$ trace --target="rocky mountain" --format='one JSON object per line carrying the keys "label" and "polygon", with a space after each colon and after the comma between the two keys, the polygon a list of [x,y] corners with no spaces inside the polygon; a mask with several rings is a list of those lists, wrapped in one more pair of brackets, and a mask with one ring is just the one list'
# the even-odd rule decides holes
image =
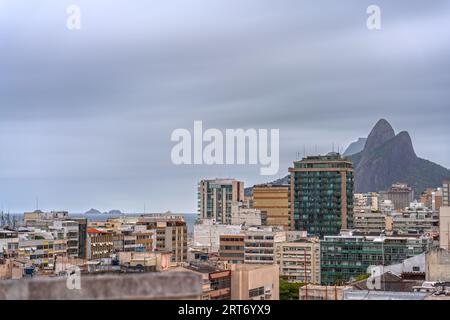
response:
{"label": "rocky mountain", "polygon": [[358,138],[358,140],[351,143],[348,147],[343,154],[343,156],[350,156],[360,152],[364,149],[365,144],[367,140],[367,138]]}
{"label": "rocky mountain", "polygon": [[[376,124],[370,133],[367,139],[361,138],[350,145],[346,152],[349,158],[353,161],[355,170],[355,192],[360,193],[385,190],[389,188],[393,183],[400,182],[404,182],[413,187],[416,195],[420,195],[426,188],[441,186],[443,181],[450,178],[450,170],[432,162],[421,158],[416,155],[411,138],[408,132],[404,131],[396,134],[389,122],[384,119],[380,119]],[[289,184],[289,176],[288,176],[269,183],[274,184]],[[352,154],[352,152],[360,147],[361,141],[365,141],[363,147],[359,152]],[[252,195],[252,188],[246,188],[245,195]]]}
{"label": "rocky mountain", "polygon": [[387,120],[381,119],[377,123],[372,130],[369,135],[362,151],[349,157],[354,162],[355,172],[355,192],[365,192],[385,190],[391,186],[394,182],[405,182],[415,189],[416,196],[427,188],[440,186],[444,180],[450,176],[450,171],[443,167],[430,161],[420,158],[415,153],[411,138],[408,132],[402,131],[396,135],[394,130]]}

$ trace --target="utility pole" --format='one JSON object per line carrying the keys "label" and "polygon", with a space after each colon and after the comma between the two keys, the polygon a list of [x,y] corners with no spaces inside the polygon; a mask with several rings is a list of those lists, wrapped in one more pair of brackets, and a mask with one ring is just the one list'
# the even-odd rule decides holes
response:
{"label": "utility pole", "polygon": [[384,249],[384,245],[385,237],[383,234],[382,243],[382,273],[380,277],[380,279],[383,283],[383,291],[385,291],[385,281],[383,281],[384,269],[385,262]]}
{"label": "utility pole", "polygon": [[337,300],[337,287],[336,282],[334,287],[335,291],[334,289],[335,296],[335,300]]}
{"label": "utility pole", "polygon": [[307,275],[306,258],[306,249],[304,246],[304,280],[306,285],[305,286],[305,300],[308,300],[308,284]]}

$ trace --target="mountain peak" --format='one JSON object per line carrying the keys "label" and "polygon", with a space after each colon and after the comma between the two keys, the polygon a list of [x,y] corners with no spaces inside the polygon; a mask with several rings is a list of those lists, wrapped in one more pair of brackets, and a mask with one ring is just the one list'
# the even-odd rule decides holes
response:
{"label": "mountain peak", "polygon": [[368,137],[365,146],[364,151],[370,152],[374,150],[382,145],[389,140],[395,137],[395,132],[394,130],[388,121],[384,119],[380,119],[373,128]]}
{"label": "mountain peak", "polygon": [[403,153],[403,157],[417,157],[415,153],[412,141],[410,134],[406,131],[401,131],[401,132],[397,134],[396,139],[399,147]]}
{"label": "mountain peak", "polygon": [[356,154],[360,152],[364,149],[365,144],[367,140],[367,138],[363,138],[359,137],[357,141],[352,142],[347,148],[343,154],[343,156],[350,156],[354,154]]}
{"label": "mountain peak", "polygon": [[355,188],[356,192],[367,192],[385,190],[393,183],[400,181],[404,181],[413,188],[417,194],[421,193],[427,188],[440,186],[445,177],[449,175],[449,170],[434,163],[417,157],[415,152],[410,134],[406,131],[401,131],[396,135],[390,124],[384,119],[380,119],[370,133],[364,149],[362,153],[352,157],[355,168]]}

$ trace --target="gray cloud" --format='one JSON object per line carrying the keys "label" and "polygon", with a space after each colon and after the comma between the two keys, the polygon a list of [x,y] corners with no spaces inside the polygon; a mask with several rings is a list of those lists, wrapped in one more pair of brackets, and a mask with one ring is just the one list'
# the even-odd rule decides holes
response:
{"label": "gray cloud", "polygon": [[[194,120],[203,120],[206,127],[229,128],[280,128],[282,141],[280,177],[285,174],[297,151],[328,152],[333,144],[345,146],[357,137],[366,135],[379,117],[388,118],[397,131],[409,130],[420,156],[449,167],[449,102],[450,7],[448,1],[377,1],[382,10],[382,30],[372,33],[365,28],[366,8],[372,1],[322,2],[290,0],[279,1],[195,0],[147,1],[40,1],[3,1],[0,10],[0,162],[0,202],[16,211],[32,209],[36,195],[47,209],[66,208],[77,212],[94,206],[104,209],[142,210],[144,201],[151,210],[196,211],[196,182],[204,177],[229,176],[243,179],[249,184],[267,181],[267,177],[260,176],[258,167],[227,166],[223,167],[176,167],[170,163],[170,133],[178,127],[192,128]],[[66,6],[73,3],[80,5],[82,12],[82,30],[74,32],[65,28]]]}

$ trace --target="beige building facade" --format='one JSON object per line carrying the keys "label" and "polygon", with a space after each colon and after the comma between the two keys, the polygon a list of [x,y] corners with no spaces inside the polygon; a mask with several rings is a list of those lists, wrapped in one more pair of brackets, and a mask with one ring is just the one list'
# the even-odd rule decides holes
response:
{"label": "beige building facade", "polygon": [[439,221],[439,230],[440,244],[440,248],[442,248],[446,250],[450,250],[450,207],[442,207],[440,208]]}
{"label": "beige building facade", "polygon": [[318,240],[314,239],[304,239],[291,242],[284,242],[276,244],[277,250],[277,262],[280,268],[280,276],[291,282],[296,282],[314,284],[320,284],[320,244]]}
{"label": "beige building facade", "polygon": [[288,230],[290,225],[289,206],[289,187],[281,185],[262,185],[253,187],[253,208],[259,210],[266,215],[266,224],[270,226],[281,226]]}
{"label": "beige building facade", "polygon": [[258,265],[236,264],[231,266],[231,300],[279,300],[279,269],[277,265]]}

